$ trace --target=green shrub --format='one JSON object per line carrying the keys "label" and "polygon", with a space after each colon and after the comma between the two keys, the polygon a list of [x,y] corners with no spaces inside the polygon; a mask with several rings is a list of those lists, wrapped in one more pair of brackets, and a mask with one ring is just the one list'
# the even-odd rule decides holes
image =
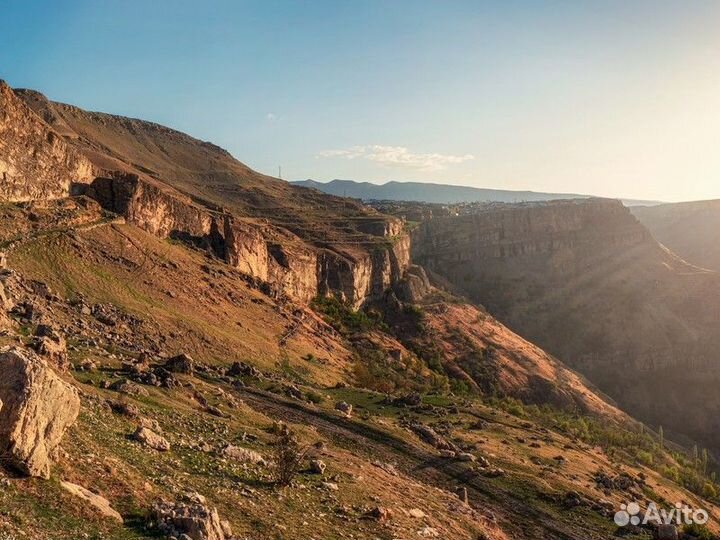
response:
{"label": "green shrub", "polygon": [[691,537],[701,540],[714,540],[718,538],[718,537],[709,531],[705,525],[702,525],[693,523],[683,526],[683,533]]}

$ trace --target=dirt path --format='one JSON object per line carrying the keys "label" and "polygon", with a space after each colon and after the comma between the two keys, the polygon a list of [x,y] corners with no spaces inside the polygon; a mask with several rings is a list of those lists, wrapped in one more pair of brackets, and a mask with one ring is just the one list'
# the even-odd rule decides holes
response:
{"label": "dirt path", "polygon": [[453,492],[460,486],[467,487],[470,504],[481,513],[492,512],[496,517],[505,531],[519,539],[566,540],[589,540],[606,538],[602,535],[587,536],[589,531],[558,522],[556,517],[528,507],[520,496],[498,485],[494,480],[481,477],[471,472],[466,463],[441,458],[412,443],[374,426],[341,417],[299,402],[289,400],[274,394],[253,388],[238,389],[239,396],[251,407],[274,418],[282,419],[292,423],[311,425],[340,447],[364,455],[370,459],[395,463],[398,469],[411,478]]}

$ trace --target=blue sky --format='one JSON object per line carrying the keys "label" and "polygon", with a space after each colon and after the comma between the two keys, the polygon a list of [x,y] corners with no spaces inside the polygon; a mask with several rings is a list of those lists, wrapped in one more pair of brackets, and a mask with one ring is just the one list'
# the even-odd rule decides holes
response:
{"label": "blue sky", "polygon": [[13,86],[36,88],[52,98],[86,108],[154,120],[224,146],[242,161],[263,172],[275,175],[282,164],[284,178],[435,181],[496,188],[583,192],[601,195],[672,200],[720,198],[720,36],[717,31],[720,2],[616,1],[561,2],[363,1],[82,1],[0,0],[0,76]]}

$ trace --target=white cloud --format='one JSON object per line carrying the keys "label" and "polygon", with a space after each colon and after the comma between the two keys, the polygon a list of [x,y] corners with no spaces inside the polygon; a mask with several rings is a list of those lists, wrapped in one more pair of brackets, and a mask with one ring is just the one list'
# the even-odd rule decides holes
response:
{"label": "white cloud", "polygon": [[408,148],[393,146],[371,145],[361,145],[344,149],[328,150],[318,153],[319,158],[363,159],[375,162],[388,166],[412,169],[430,171],[442,170],[449,165],[456,164],[475,159],[473,155],[467,154],[459,156],[434,153],[423,154],[410,152]]}
{"label": "white cloud", "polygon": [[277,118],[276,114],[270,112],[266,114],[266,120],[270,122],[274,122]]}

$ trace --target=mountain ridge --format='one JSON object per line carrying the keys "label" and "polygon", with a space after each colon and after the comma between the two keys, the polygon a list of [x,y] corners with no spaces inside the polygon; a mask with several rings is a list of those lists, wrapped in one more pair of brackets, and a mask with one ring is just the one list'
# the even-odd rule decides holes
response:
{"label": "mountain ridge", "polygon": [[[524,190],[508,190],[457,185],[406,181],[389,181],[382,184],[335,179],[329,182],[320,182],[309,179],[300,181],[293,181],[292,184],[319,190],[333,195],[368,200],[384,200],[409,201],[442,204],[450,204],[466,202],[524,202],[592,198],[592,195],[565,193],[540,192]],[[621,199],[625,205],[651,205],[662,204],[657,201],[648,201],[632,199]]]}

